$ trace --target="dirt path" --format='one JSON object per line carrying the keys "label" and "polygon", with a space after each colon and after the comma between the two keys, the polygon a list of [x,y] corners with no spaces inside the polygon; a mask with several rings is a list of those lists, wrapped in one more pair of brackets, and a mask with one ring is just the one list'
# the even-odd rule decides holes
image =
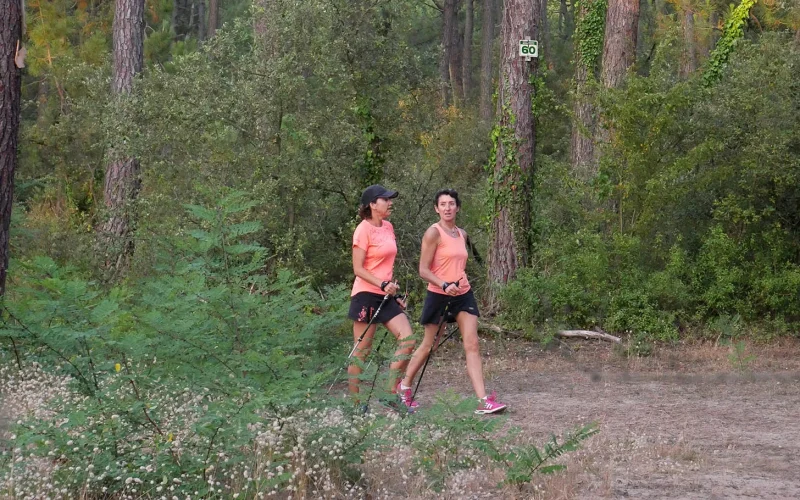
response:
{"label": "dirt path", "polygon": [[[542,444],[552,432],[562,432],[595,420],[601,432],[584,443],[583,449],[566,458],[567,471],[542,478],[540,498],[655,498],[718,499],[743,498],[800,498],[800,342],[787,342],[767,347],[748,347],[744,363],[729,347],[693,346],[658,351],[651,358],[627,359],[605,343],[575,342],[544,352],[538,345],[519,341],[496,341],[484,343],[487,387],[497,389],[502,401],[509,403],[511,424],[519,426],[535,441]],[[467,395],[472,391],[463,370],[463,356],[457,343],[449,343],[427,376],[418,398],[423,399],[444,386]]]}

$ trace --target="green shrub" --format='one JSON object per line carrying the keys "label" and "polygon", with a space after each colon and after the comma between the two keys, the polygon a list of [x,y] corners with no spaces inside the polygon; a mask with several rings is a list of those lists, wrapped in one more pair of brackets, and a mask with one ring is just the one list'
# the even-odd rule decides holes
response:
{"label": "green shrub", "polygon": [[[370,470],[366,457],[387,461],[401,443],[413,443],[413,460],[427,483],[442,485],[459,470],[492,461],[467,436],[489,440],[503,420],[475,418],[473,398],[459,404],[444,404],[399,425],[397,416],[364,415],[349,402],[321,394],[345,359],[352,341],[346,316],[347,288],[338,287],[316,290],[289,271],[263,273],[265,249],[252,241],[261,226],[247,219],[255,204],[235,191],[210,208],[191,204],[186,208],[194,222],[185,235],[168,240],[156,264],[159,274],[106,290],[72,268],[58,266],[52,259],[42,257],[15,263],[15,285],[1,304],[0,394],[12,403],[14,422],[0,462],[0,491],[8,497],[45,494],[55,497],[228,496],[278,493],[314,497],[334,497],[376,489],[381,477],[363,475]],[[509,444],[498,447],[498,453],[512,449]],[[446,458],[430,462],[431,453]]]}

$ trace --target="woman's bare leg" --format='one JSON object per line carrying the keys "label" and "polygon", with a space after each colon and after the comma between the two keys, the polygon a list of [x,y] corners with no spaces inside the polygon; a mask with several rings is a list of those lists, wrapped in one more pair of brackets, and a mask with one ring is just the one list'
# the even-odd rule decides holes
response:
{"label": "woman's bare leg", "polygon": [[436,339],[439,325],[435,324],[426,324],[424,327],[424,338],[420,345],[414,353],[407,367],[405,377],[402,382],[404,386],[411,387],[417,373],[421,368],[425,362],[431,351],[431,347]]}
{"label": "woman's bare leg", "polygon": [[398,342],[398,348],[395,352],[394,356],[394,360],[390,365],[390,372],[391,390],[394,389],[402,374],[409,362],[408,358],[414,349],[415,341],[413,337],[413,330],[406,314],[399,314],[385,324],[386,328],[394,335]]}
{"label": "woman's bare leg", "polygon": [[480,399],[485,397],[486,393],[482,369],[482,364],[479,347],[479,340],[477,332],[477,316],[464,311],[457,315],[456,320],[461,332],[462,340],[466,358],[466,363],[467,373],[469,377],[476,395]]}
{"label": "woman's bare leg", "polygon": [[[373,324],[364,336],[362,340],[358,345],[354,353],[354,357],[358,358],[362,363],[370,351],[372,342],[377,326]],[[359,366],[355,364],[348,365],[349,385],[349,390],[351,394],[355,394],[359,393],[359,376],[362,370]],[[368,323],[364,322],[354,322],[353,328],[354,344],[359,338],[366,328]]]}

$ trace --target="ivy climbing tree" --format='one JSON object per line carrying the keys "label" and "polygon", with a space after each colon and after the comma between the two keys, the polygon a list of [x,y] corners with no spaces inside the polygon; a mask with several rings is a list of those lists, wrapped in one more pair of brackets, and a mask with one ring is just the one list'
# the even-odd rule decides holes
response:
{"label": "ivy climbing tree", "polygon": [[596,174],[596,163],[594,159],[594,138],[596,125],[593,88],[597,78],[597,72],[603,48],[607,0],[580,0],[577,4],[578,15],[574,46],[575,74],[573,109],[574,117],[571,134],[571,164],[573,173],[578,179],[589,180]]}
{"label": "ivy climbing tree", "polygon": [[723,35],[718,41],[708,61],[706,70],[703,76],[704,85],[709,88],[720,79],[723,71],[735,47],[736,41],[742,37],[744,33],[744,24],[750,15],[750,11],[757,2],[757,0],[742,0],[740,4],[733,10],[725,25]]}
{"label": "ivy climbing tree", "polygon": [[535,5],[541,4],[523,0],[506,0],[501,27],[502,48],[498,92],[498,122],[492,133],[493,147],[488,167],[490,172],[490,196],[492,212],[491,233],[488,262],[488,279],[490,285],[487,300],[491,309],[496,300],[496,285],[506,283],[516,276],[517,269],[528,265],[530,246],[530,217],[532,192],[529,186],[533,171],[535,135],[531,104],[532,100],[532,91],[530,83],[533,62],[529,63],[518,55],[518,42],[529,37],[538,38]]}

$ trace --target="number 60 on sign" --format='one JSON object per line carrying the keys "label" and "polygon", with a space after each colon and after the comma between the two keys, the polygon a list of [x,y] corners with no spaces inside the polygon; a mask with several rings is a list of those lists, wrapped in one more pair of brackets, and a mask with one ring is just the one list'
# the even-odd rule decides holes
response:
{"label": "number 60 on sign", "polygon": [[538,58],[538,40],[520,40],[520,44],[519,55],[526,58],[526,60],[530,60],[532,58]]}

